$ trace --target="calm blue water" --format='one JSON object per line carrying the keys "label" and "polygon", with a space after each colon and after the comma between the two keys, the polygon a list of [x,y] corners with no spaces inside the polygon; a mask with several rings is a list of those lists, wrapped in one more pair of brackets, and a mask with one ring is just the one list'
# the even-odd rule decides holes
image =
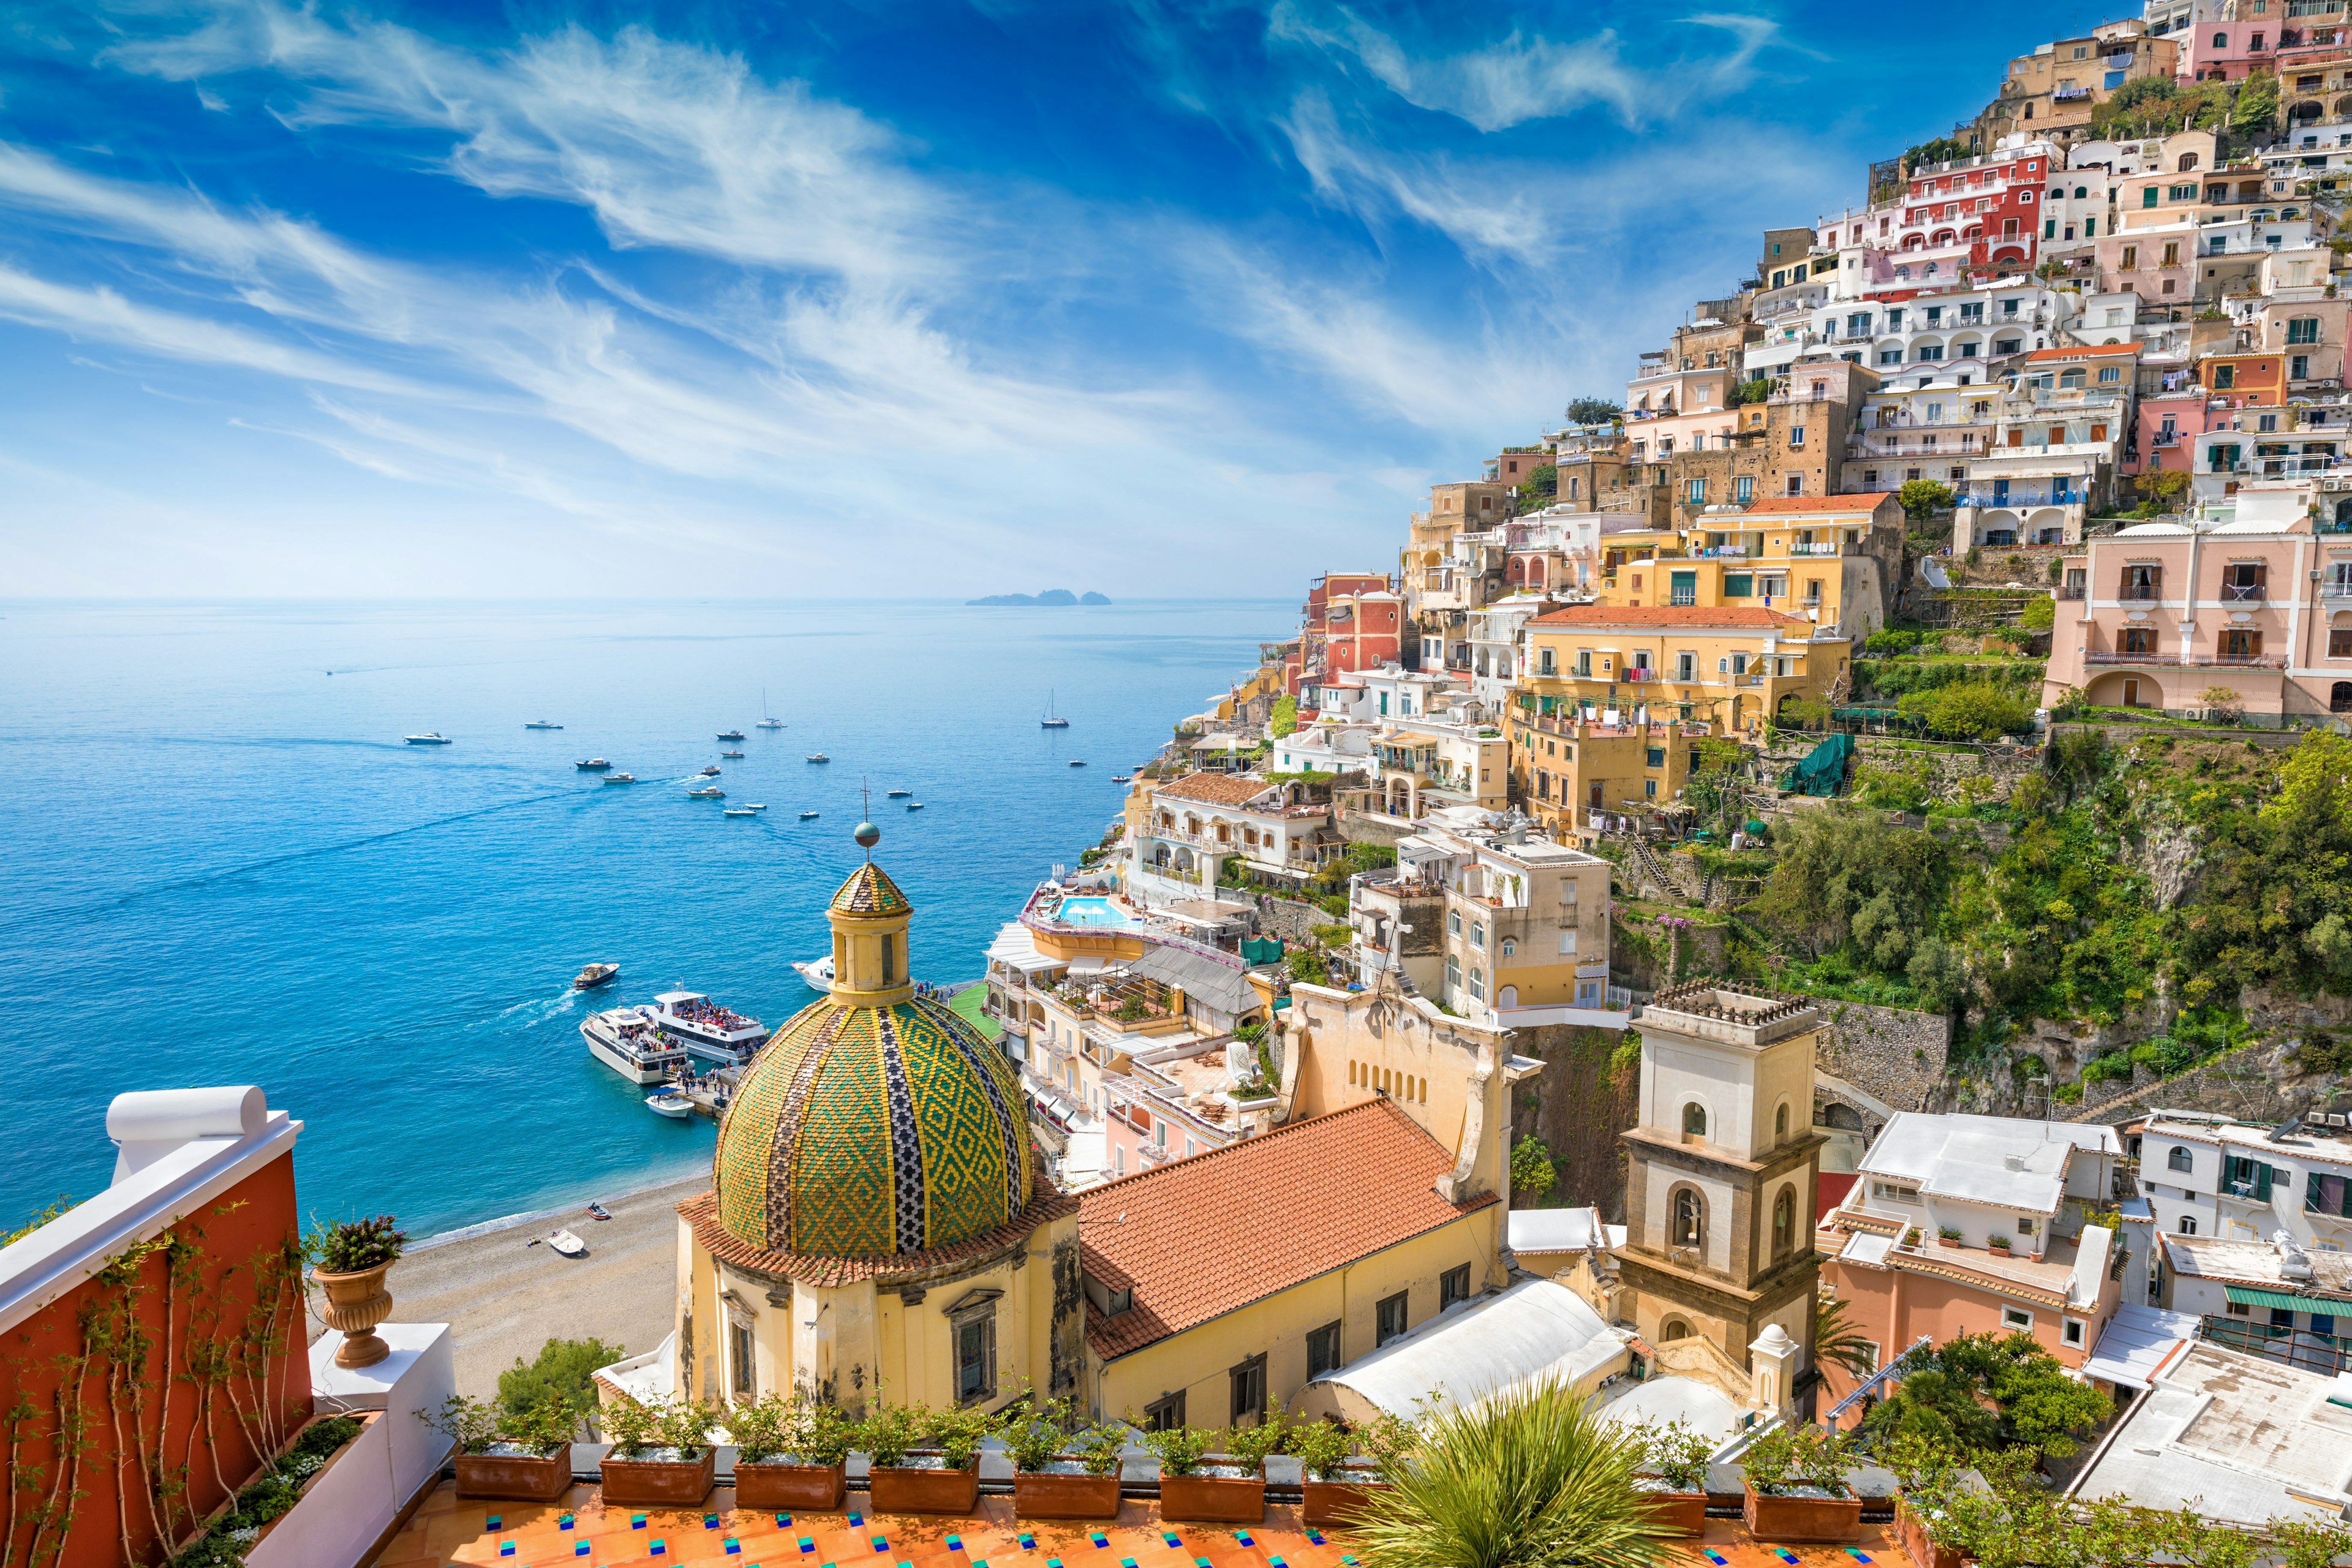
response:
{"label": "calm blue water", "polygon": [[1069,924],[1092,927],[1122,928],[1134,923],[1131,916],[1108,898],[1065,899],[1058,908],[1058,919]]}
{"label": "calm blue water", "polygon": [[[482,605],[0,605],[0,997],[21,1109],[0,1149],[0,1227],[60,1193],[88,1196],[112,1169],[102,1114],[126,1089],[252,1081],[308,1124],[296,1158],[304,1209],[320,1216],[391,1210],[417,1236],[683,1174],[708,1158],[713,1125],[665,1121],[583,1050],[570,977],[591,959],[625,966],[593,1005],[641,1001],[680,982],[774,1026],[814,997],[786,964],[826,951],[823,902],[856,861],[860,778],[872,784],[882,860],[916,903],[915,973],[939,982],[978,975],[988,940],[1055,861],[1071,862],[1118,812],[1124,773],[1228,684],[1296,615],[1288,604],[1167,604],[1054,609],[736,603]],[[763,817],[731,820],[682,793],[731,727],[749,736],[719,780],[730,802],[764,801]],[[571,763],[597,753],[645,782],[607,789]],[[455,738],[447,748],[405,747],[401,736],[431,730]],[[1071,729],[1039,729],[1049,687]],[[757,731],[762,686],[784,731]],[[881,798],[888,787],[912,788],[923,812]]]}

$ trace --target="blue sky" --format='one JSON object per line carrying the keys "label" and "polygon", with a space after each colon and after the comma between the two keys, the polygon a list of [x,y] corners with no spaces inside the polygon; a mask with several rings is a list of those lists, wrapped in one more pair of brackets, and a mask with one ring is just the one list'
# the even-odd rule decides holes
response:
{"label": "blue sky", "polygon": [[1864,161],[1940,132],[1990,95],[2004,58],[2095,14],[2012,13],[2014,31],[1907,5],[1367,6],[1304,0],[1044,4],[443,7],[142,3],[6,6],[0,34],[0,593],[83,595],[955,595],[1064,585],[1129,596],[1286,594],[1310,572],[1389,564],[1419,492],[1540,429],[1579,391],[1618,394],[1634,353],[1750,269],[1759,230],[1858,199]]}

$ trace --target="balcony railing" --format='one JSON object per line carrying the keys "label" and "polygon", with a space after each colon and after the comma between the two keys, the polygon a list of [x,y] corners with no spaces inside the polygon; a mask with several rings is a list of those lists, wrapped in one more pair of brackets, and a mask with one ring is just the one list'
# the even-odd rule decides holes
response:
{"label": "balcony railing", "polygon": [[2203,668],[2284,669],[2287,662],[2282,656],[2266,656],[2189,655],[2178,661],[2186,668]]}
{"label": "balcony railing", "polygon": [[2158,602],[2160,598],[2160,586],[2157,584],[2126,584],[2119,586],[2116,598],[2125,602]]}
{"label": "balcony railing", "polygon": [[2265,585],[2259,584],[2224,584],[2221,595],[2223,602],[2249,602],[2264,600],[2266,596]]}
{"label": "balcony railing", "polygon": [[2056,598],[2066,601],[2082,601],[2086,598],[2087,589],[2084,584],[2065,584],[2059,587],[2054,591]]}
{"label": "balcony railing", "polygon": [[2092,666],[2137,665],[2141,666],[2174,666],[2181,662],[2177,656],[2152,652],[2106,652],[2095,651],[2084,654],[2085,665]]}

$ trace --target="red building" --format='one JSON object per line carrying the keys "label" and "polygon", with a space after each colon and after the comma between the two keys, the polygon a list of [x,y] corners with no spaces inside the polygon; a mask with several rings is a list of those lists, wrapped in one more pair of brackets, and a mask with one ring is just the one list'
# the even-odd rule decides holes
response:
{"label": "red building", "polygon": [[1295,697],[1307,682],[1332,674],[1372,668],[1400,657],[1402,606],[1387,574],[1376,573],[1331,573],[1312,582],[1304,609],[1298,655],[1286,665],[1286,690]]}

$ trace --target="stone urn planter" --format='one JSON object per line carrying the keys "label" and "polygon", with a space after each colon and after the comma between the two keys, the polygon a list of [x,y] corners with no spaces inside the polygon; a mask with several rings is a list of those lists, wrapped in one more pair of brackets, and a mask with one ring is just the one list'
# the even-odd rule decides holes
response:
{"label": "stone urn planter", "polygon": [[[1265,1519],[1265,1482],[1262,1471],[1255,1475],[1241,1474],[1237,1466],[1204,1467],[1203,1472],[1186,1476],[1162,1475],[1160,1481],[1160,1513],[1163,1520],[1209,1523],[1259,1523]],[[1217,1468],[1232,1472],[1225,1474],[1207,1473]]]}
{"label": "stone urn planter", "polygon": [[390,1316],[394,1301],[383,1284],[391,1263],[387,1262],[370,1268],[344,1273],[331,1273],[313,1268],[310,1277],[321,1289],[326,1300],[320,1315],[327,1324],[346,1336],[333,1356],[336,1366],[358,1369],[380,1363],[391,1354],[389,1344],[373,1331]]}
{"label": "stone urn planter", "polygon": [[845,1467],[802,1464],[779,1461],[739,1462],[734,1466],[733,1481],[738,1507],[766,1511],[839,1511],[846,1489]]}
{"label": "stone urn planter", "polygon": [[1349,1466],[1348,1475],[1342,1479],[1319,1479],[1310,1475],[1302,1478],[1302,1523],[1318,1525],[1347,1526],[1360,1516],[1375,1493],[1389,1489],[1376,1468],[1369,1466]]}
{"label": "stone urn planter", "polygon": [[1706,1491],[1682,1492],[1665,1489],[1662,1481],[1656,1489],[1643,1489],[1641,1495],[1652,1510],[1652,1528],[1657,1535],[1674,1538],[1696,1538],[1704,1535],[1707,1498]]}
{"label": "stone urn planter", "polygon": [[966,1469],[911,1467],[873,1467],[868,1473],[869,1507],[876,1513],[933,1513],[970,1515],[978,1508],[979,1469],[976,1464]]}
{"label": "stone urn planter", "polygon": [[1014,1510],[1017,1517],[1038,1519],[1079,1520],[1109,1520],[1117,1518],[1120,1503],[1120,1475],[1115,1470],[1103,1476],[1086,1473],[1074,1460],[1062,1456],[1055,1462],[1068,1464],[1070,1468],[1035,1472],[1023,1471],[1014,1476]]}
{"label": "stone urn planter", "polygon": [[609,1505],[698,1507],[710,1492],[715,1483],[716,1450],[706,1447],[698,1459],[654,1458],[620,1458],[608,1454],[602,1463],[604,1501]]}
{"label": "stone urn planter", "polygon": [[1916,1568],[1960,1568],[1964,1555],[1957,1549],[1936,1543],[1927,1523],[1899,1500],[1896,1508],[1896,1530],[1898,1538]]}
{"label": "stone urn planter", "polygon": [[567,1443],[558,1453],[543,1456],[522,1452],[505,1454],[456,1454],[453,1460],[458,1497],[547,1502],[560,1498],[572,1482],[572,1450]]}
{"label": "stone urn planter", "polygon": [[1842,1496],[1828,1495],[1824,1489],[1808,1486],[1801,1490],[1761,1495],[1750,1485],[1744,1488],[1743,1518],[1751,1535],[1763,1542],[1850,1543],[1861,1538],[1861,1499],[1848,1489]]}

